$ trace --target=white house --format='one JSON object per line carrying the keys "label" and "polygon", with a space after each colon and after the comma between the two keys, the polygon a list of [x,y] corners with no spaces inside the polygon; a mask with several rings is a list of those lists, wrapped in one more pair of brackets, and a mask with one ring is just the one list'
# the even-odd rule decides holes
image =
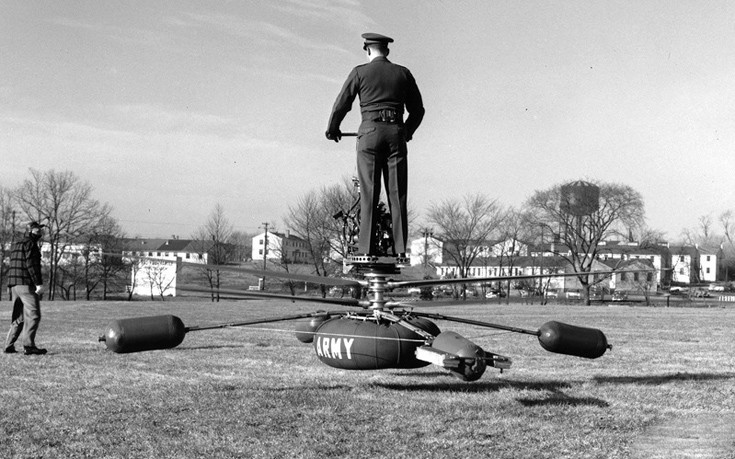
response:
{"label": "white house", "polygon": [[289,230],[285,233],[273,232],[264,232],[257,235],[252,238],[252,260],[263,260],[265,256],[269,260],[281,260],[284,256],[289,262],[296,263],[306,263],[310,260],[308,245],[306,241],[296,236],[291,235]]}
{"label": "white house", "polygon": [[441,265],[443,262],[443,258],[444,242],[432,236],[428,236],[415,239],[410,242],[409,253],[411,266],[422,265],[425,263],[432,266]]}
{"label": "white house", "polygon": [[688,284],[698,282],[698,278],[700,273],[699,264],[699,253],[696,247],[688,246],[670,246],[671,256],[672,281],[675,282]]}
{"label": "white house", "polygon": [[122,254],[138,261],[131,265],[131,282],[130,287],[135,295],[159,297],[157,296],[176,296],[177,266],[177,261],[204,264],[208,264],[210,256],[209,252],[215,244],[211,241],[203,241],[184,239],[131,239],[126,242],[126,249]]}
{"label": "white house", "polygon": [[723,248],[721,244],[719,247],[715,248],[706,247],[702,246],[698,246],[699,258],[700,280],[703,282],[714,282],[719,280],[723,280],[725,276],[724,271]]}

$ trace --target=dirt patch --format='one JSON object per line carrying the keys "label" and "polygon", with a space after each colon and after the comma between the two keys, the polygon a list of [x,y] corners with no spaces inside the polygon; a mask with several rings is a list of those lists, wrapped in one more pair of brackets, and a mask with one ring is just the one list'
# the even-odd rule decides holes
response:
{"label": "dirt patch", "polygon": [[636,459],[673,458],[726,458],[731,459],[735,458],[735,414],[718,414],[708,413],[688,416],[666,422],[652,427],[637,438],[633,445],[631,457]]}

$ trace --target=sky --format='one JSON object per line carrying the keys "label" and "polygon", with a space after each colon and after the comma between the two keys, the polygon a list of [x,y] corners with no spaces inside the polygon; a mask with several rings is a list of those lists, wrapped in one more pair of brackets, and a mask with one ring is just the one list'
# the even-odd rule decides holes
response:
{"label": "sky", "polygon": [[[480,192],[504,205],[519,207],[535,192],[580,179],[628,185],[643,195],[648,225],[676,241],[683,229],[695,227],[700,216],[735,210],[735,3],[727,1],[398,1],[394,0],[170,1],[0,1],[0,184],[11,189],[30,177],[29,169],[71,171],[94,188],[94,198],[109,204],[128,236],[190,238],[219,204],[235,230],[256,233],[266,222],[284,231],[284,217],[303,195],[356,175],[354,137],[334,144],[324,136],[332,105],[351,68],[366,62],[360,34],[375,31],[395,38],[389,59],[410,69],[422,93],[427,115],[409,145],[409,203],[422,227],[429,205]],[[360,122],[357,102],[341,126],[344,132],[355,131]]]}

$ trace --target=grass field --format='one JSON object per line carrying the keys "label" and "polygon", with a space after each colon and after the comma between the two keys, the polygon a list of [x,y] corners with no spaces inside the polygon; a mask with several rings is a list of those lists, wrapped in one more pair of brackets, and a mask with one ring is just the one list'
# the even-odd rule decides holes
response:
{"label": "grass field", "polygon": [[[350,373],[321,365],[310,346],[299,343],[288,330],[293,324],[281,323],[250,329],[227,329],[189,333],[177,349],[120,355],[109,352],[97,340],[112,319],[169,313],[180,316],[186,325],[204,325],[315,310],[314,305],[267,301],[213,303],[177,300],[162,302],[45,302],[37,342],[51,352],[45,356],[0,355],[0,458],[232,458],[325,458],[358,457],[407,458],[618,458],[735,457],[735,308],[662,308],[549,305],[464,305],[431,311],[534,329],[550,319],[603,329],[615,348],[597,361],[546,353],[532,336],[508,334],[438,321],[441,330],[455,330],[487,349],[514,359],[513,368],[502,374],[490,368],[477,383],[460,382],[437,367]],[[9,323],[9,304],[5,303],[0,320]]]}

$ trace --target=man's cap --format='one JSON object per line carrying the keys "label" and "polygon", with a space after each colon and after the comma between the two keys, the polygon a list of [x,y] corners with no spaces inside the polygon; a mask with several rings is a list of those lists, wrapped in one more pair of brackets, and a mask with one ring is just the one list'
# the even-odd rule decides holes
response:
{"label": "man's cap", "polygon": [[366,49],[368,45],[377,44],[387,45],[388,43],[392,43],[394,40],[391,38],[380,34],[374,33],[363,33],[362,37],[364,41],[363,49]]}
{"label": "man's cap", "polygon": [[33,221],[29,223],[28,228],[31,229],[40,229],[46,227],[46,225],[38,223],[39,222]]}

